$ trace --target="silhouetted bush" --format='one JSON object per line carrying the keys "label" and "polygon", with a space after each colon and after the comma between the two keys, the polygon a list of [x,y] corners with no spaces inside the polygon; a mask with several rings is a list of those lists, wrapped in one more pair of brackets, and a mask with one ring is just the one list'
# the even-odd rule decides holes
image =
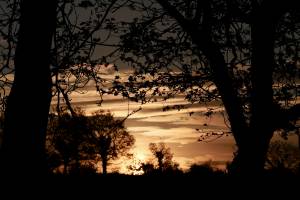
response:
{"label": "silhouetted bush", "polygon": [[210,161],[208,161],[202,164],[192,164],[190,167],[190,168],[187,173],[190,176],[203,176],[201,177],[208,176],[220,176],[225,175],[225,172],[219,169],[213,167],[212,162]]}

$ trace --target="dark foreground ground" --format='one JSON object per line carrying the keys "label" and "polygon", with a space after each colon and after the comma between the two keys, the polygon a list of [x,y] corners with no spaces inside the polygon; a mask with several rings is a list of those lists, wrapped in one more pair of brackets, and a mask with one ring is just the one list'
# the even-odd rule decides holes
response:
{"label": "dark foreground ground", "polygon": [[106,176],[87,176],[83,177],[69,176],[28,177],[11,177],[7,176],[1,180],[0,199],[125,199],[206,199],[260,199],[299,199],[300,181],[299,177],[293,176],[240,177],[220,176],[212,176],[208,177],[202,176],[141,176],[119,175],[110,174]]}

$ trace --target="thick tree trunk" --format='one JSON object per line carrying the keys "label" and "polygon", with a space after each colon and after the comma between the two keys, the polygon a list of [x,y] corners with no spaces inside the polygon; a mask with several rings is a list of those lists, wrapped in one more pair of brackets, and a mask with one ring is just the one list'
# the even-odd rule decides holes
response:
{"label": "thick tree trunk", "polygon": [[273,89],[272,87],[273,83],[274,53],[275,29],[275,24],[272,20],[272,16],[264,14],[267,9],[261,8],[257,13],[253,21],[251,29],[252,45],[251,75],[252,80],[251,105],[250,132],[251,130],[251,142],[247,146],[252,149],[252,152],[247,152],[251,150],[246,150],[249,160],[243,160],[244,165],[251,166],[252,170],[257,173],[263,173],[268,147],[274,131],[272,123],[274,123],[274,114]]}
{"label": "thick tree trunk", "polygon": [[273,136],[274,130],[282,124],[280,113],[273,101],[273,69],[275,64],[274,61],[274,46],[276,30],[276,26],[280,17],[284,15],[284,13],[296,6],[296,1],[292,0],[288,0],[284,2],[265,0],[256,8],[252,16],[251,32],[252,46],[251,69],[251,81],[252,85],[251,98],[251,114],[249,132],[252,134],[244,140],[243,145],[239,146],[238,154],[235,160],[237,164],[237,169],[236,173],[247,175],[262,175],[264,172],[264,168],[268,149],[270,141]]}
{"label": "thick tree trunk", "polygon": [[42,1],[34,0],[23,0],[21,6],[21,17],[18,41],[16,50],[15,63],[15,76],[13,85],[9,96],[5,113],[4,132],[3,145],[1,149],[1,163],[3,170],[20,175],[35,174],[44,174],[46,169],[45,154],[45,139],[51,95],[51,90],[50,57],[50,51],[52,36],[55,30],[56,14],[57,0],[51,0]]}
{"label": "thick tree trunk", "polygon": [[243,166],[250,166],[255,173],[263,174],[264,167],[269,144],[274,132],[278,118],[280,118],[278,110],[273,101],[273,73],[275,64],[274,61],[274,47],[276,30],[276,26],[280,18],[288,9],[292,5],[293,1],[290,1],[291,5],[289,5],[289,0],[285,3],[280,3],[269,0],[265,0],[259,7],[255,9],[253,16],[251,27],[252,48],[251,69],[251,80],[252,84],[251,99],[251,116],[250,120],[251,142],[247,143],[248,149],[246,150],[242,150],[241,154],[247,154],[247,159],[242,160]]}

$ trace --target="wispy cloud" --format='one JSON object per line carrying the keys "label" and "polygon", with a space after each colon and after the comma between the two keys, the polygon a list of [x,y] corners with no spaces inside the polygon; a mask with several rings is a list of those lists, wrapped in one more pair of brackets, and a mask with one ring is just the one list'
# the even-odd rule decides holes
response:
{"label": "wispy cloud", "polygon": [[[221,138],[213,142],[197,142],[200,133],[196,129],[204,131],[216,131],[220,130],[225,131],[229,129],[224,122],[224,118],[222,114],[223,108],[217,103],[212,103],[209,108],[214,108],[216,112],[211,117],[207,117],[203,114],[207,111],[207,106],[198,104],[190,106],[186,109],[179,110],[171,110],[163,112],[162,108],[167,105],[177,105],[175,104],[189,105],[182,96],[162,102],[158,102],[142,105],[138,103],[128,101],[119,96],[105,96],[104,101],[100,107],[96,104],[99,100],[99,97],[93,88],[91,83],[88,91],[84,94],[73,93],[71,97],[73,104],[81,106],[86,110],[87,114],[100,109],[109,110],[113,113],[115,117],[124,117],[132,111],[142,106],[142,110],[131,116],[126,120],[125,124],[129,132],[135,136],[136,140],[135,148],[133,152],[141,158],[146,159],[150,158],[151,154],[148,148],[149,143],[154,142],[165,142],[169,146],[174,154],[174,160],[180,163],[183,168],[187,168],[191,164],[199,161],[203,162],[208,160],[219,161],[227,161],[232,159],[232,154],[234,150],[234,139],[230,136]],[[191,111],[195,114],[190,115]]]}

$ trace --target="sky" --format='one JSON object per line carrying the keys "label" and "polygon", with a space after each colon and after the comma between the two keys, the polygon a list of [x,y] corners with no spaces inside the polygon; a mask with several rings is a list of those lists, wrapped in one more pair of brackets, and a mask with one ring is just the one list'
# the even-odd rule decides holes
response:
{"label": "sky", "polygon": [[[125,122],[128,131],[135,137],[136,141],[132,152],[134,155],[134,161],[146,161],[152,158],[149,148],[149,143],[165,142],[173,154],[173,160],[179,164],[181,168],[185,170],[193,163],[202,163],[208,161],[212,161],[218,167],[224,168],[226,162],[231,161],[235,150],[235,144],[232,136],[224,136],[213,141],[198,141],[201,132],[222,131],[229,131],[229,127],[225,124],[224,111],[219,102],[213,102],[209,105],[203,105],[197,104],[191,105],[181,96],[165,101],[159,101],[154,103],[150,103],[142,105],[139,103],[131,102],[119,96],[108,95],[104,96],[104,100],[100,107],[98,104],[99,98],[91,82],[86,88],[83,94],[73,92],[70,97],[72,105],[82,107],[88,115],[97,110],[101,109],[111,111],[115,117],[123,118],[133,111],[142,106],[142,109],[129,117]],[[112,169],[117,169],[121,172],[126,172],[126,165],[132,164],[132,159],[126,161],[122,160],[118,160]],[[188,105],[186,109],[163,111],[162,108],[168,105],[170,106],[175,104]],[[212,108],[216,111],[212,116],[208,117],[204,115],[208,108]],[[106,79],[113,75],[111,71],[107,70]],[[195,112],[191,116],[190,112]],[[55,105],[55,98],[53,102]]]}
{"label": "sky", "polygon": [[[194,163],[200,164],[204,162],[210,161],[218,168],[224,169],[227,162],[232,161],[234,152],[236,151],[236,147],[234,139],[232,135],[225,135],[217,139],[211,138],[204,141],[198,141],[201,133],[212,132],[224,132],[229,131],[228,120],[224,115],[225,111],[221,103],[216,101],[208,104],[191,104],[184,99],[184,96],[178,96],[172,99],[142,105],[138,103],[129,101],[120,96],[106,95],[103,102],[100,107],[97,103],[100,99],[92,83],[88,83],[83,93],[73,92],[70,96],[72,105],[82,107],[88,115],[99,109],[108,110],[117,118],[123,118],[133,111],[142,106],[142,109],[129,117],[125,122],[128,131],[135,137],[136,141],[132,151],[134,159],[127,160],[121,159],[114,162],[108,170],[117,170],[122,173],[128,173],[127,166],[137,161],[147,161],[153,158],[149,149],[149,143],[154,143],[165,142],[173,154],[173,160],[179,164],[181,169],[186,170]],[[116,75],[112,65],[101,70],[101,77],[110,80]],[[163,111],[163,107],[167,106],[178,105],[186,105],[187,109]],[[214,109],[214,114],[208,117],[204,115],[208,109]],[[130,72],[123,72],[120,74],[121,79],[125,80],[125,76]],[[297,144],[295,139],[291,139],[292,143]],[[278,134],[273,138],[279,139]],[[52,102],[55,104],[55,97]],[[191,111],[195,113],[190,115]]]}
{"label": "sky", "polygon": [[[232,136],[225,136],[213,141],[198,141],[200,135],[199,131],[212,131],[229,130],[224,123],[224,118],[222,114],[217,113],[210,117],[205,117],[203,113],[206,111],[206,107],[199,105],[192,108],[184,109],[179,111],[175,110],[162,112],[162,107],[166,105],[179,104],[183,104],[187,102],[181,97],[164,102],[150,103],[142,106],[142,110],[132,115],[125,121],[125,125],[130,134],[134,135],[136,142],[133,151],[135,158],[142,160],[147,160],[152,156],[148,148],[149,143],[165,142],[174,155],[173,159],[180,164],[183,169],[187,169],[192,163],[200,163],[211,160],[223,164],[232,159],[232,154],[235,149],[234,141]],[[73,103],[84,108],[87,114],[99,109],[109,110],[113,113],[115,117],[125,117],[128,112],[128,106],[130,112],[138,108],[140,105],[136,103],[130,102],[119,97],[106,97],[101,107],[96,104],[97,98],[96,94],[92,91],[82,95],[77,99],[73,97]],[[190,111],[199,112],[190,116]]]}

